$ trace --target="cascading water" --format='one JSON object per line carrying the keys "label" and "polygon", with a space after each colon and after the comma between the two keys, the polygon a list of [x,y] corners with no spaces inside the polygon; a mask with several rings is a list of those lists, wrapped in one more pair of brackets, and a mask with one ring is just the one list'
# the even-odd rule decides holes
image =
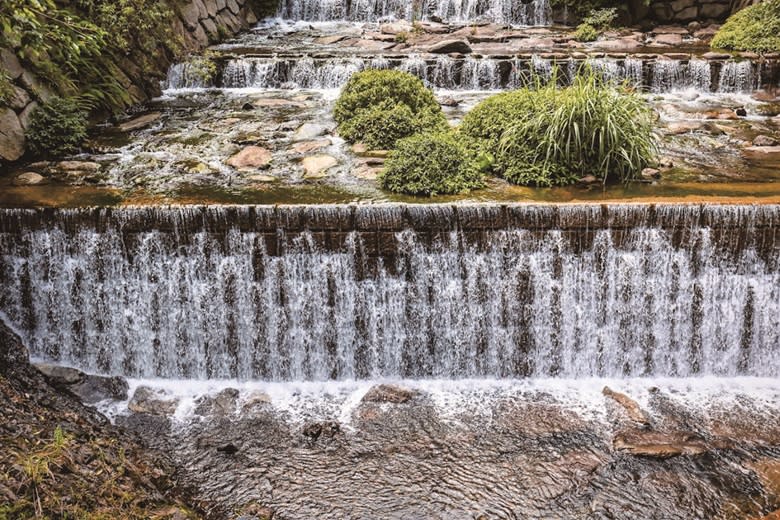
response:
{"label": "cascading water", "polygon": [[710,92],[712,88],[712,68],[709,60],[693,59],[686,62],[678,60],[665,59],[655,61],[652,66],[652,92],[661,93],[691,89],[701,92]]}
{"label": "cascading water", "polygon": [[754,71],[754,67],[751,61],[729,61],[724,63],[720,72],[718,85],[718,91],[724,93],[748,93],[754,90],[757,85],[756,75]]}
{"label": "cascading water", "polygon": [[217,85],[206,84],[187,64],[176,64],[169,72],[165,87],[171,89],[183,89],[213,86],[224,88],[325,89],[341,88],[353,73],[367,69],[398,69],[419,77],[432,89],[489,90],[523,87],[538,78],[545,81],[550,79],[556,66],[560,69],[559,82],[570,82],[584,64],[588,66],[608,81],[623,82],[648,89],[654,93],[665,93],[691,89],[701,92],[717,91],[727,93],[752,91],[758,82],[753,65],[748,61],[738,62],[729,61],[715,64],[703,59],[679,60],[664,59],[646,60],[628,57],[622,59],[608,58],[590,58],[584,61],[571,59],[561,63],[534,55],[513,58],[483,57],[454,58],[449,56],[431,56],[412,54],[407,56],[381,55],[373,57],[352,56],[320,58],[305,55],[301,57],[250,57],[229,59],[222,63]]}
{"label": "cascading water", "polygon": [[152,208],[107,210],[0,211],[0,308],[27,337],[33,355],[90,370],[138,376],[283,380],[393,377],[642,376],[738,375],[777,376],[780,372],[780,266],[776,228],[780,221],[779,206],[570,206],[417,206],[337,207]]}
{"label": "cascading water", "polygon": [[395,0],[384,0],[373,2],[362,0],[282,0],[277,15],[282,18],[293,20],[314,21],[339,21],[372,22],[385,19],[425,19],[434,18],[452,22],[468,23],[478,20],[517,25],[534,26],[550,25],[551,19],[551,9],[548,0],[533,0],[527,3],[502,0],[477,1],[473,0],[424,0],[415,9],[415,3]]}
{"label": "cascading water", "polygon": [[162,89],[178,89],[203,88],[211,86],[206,80],[202,71],[197,71],[190,62],[184,62],[172,65],[169,69],[167,75],[166,80],[162,82]]}

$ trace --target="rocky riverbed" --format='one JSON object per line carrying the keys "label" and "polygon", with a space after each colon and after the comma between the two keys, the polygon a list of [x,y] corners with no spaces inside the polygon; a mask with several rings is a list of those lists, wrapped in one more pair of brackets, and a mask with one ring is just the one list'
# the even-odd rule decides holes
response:
{"label": "rocky riverbed", "polygon": [[[186,62],[172,67],[164,96],[145,107],[145,112],[97,130],[82,154],[62,161],[26,163],[1,177],[0,205],[51,205],[186,202],[278,203],[413,200],[384,193],[376,182],[387,152],[352,148],[337,136],[330,111],[339,89],[353,72],[366,68],[398,68],[421,76],[433,89],[453,125],[475,104],[498,90],[518,87],[529,74],[548,77],[556,66],[563,78],[585,62],[614,80],[636,82],[657,110],[661,152],[657,166],[646,171],[641,181],[627,186],[591,186],[587,177],[576,187],[545,189],[522,188],[493,178],[485,190],[445,200],[547,200],[551,201],[674,198],[705,195],[711,198],[773,200],[780,198],[780,100],[776,99],[777,59],[704,52],[714,27],[661,27],[648,32],[631,32],[583,46],[572,40],[569,28],[523,28],[481,23],[470,25],[388,23],[296,22],[266,21],[236,40],[212,48],[208,56],[217,64],[217,74],[210,82],[194,76]],[[601,49],[628,39],[635,44],[630,48]]]}
{"label": "rocky riverbed", "polygon": [[149,447],[166,453],[175,461],[181,479],[210,518],[229,518],[237,513],[278,518],[545,518],[770,519],[780,506],[780,406],[780,389],[772,379],[739,378],[728,380],[649,380],[411,381],[320,383],[263,383],[130,380],[130,399],[102,401],[99,406],[120,426],[139,435]]}

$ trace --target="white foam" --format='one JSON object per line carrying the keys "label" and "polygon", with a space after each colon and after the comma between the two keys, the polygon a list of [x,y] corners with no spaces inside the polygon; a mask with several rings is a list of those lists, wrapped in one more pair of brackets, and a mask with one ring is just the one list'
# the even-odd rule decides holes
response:
{"label": "white foam", "polygon": [[[697,378],[638,378],[624,379],[602,378],[566,379],[548,378],[526,379],[399,380],[393,379],[311,382],[307,381],[275,382],[220,380],[129,379],[130,397],[139,386],[148,386],[180,401],[173,418],[180,423],[201,419],[195,415],[196,401],[203,396],[212,396],[229,387],[240,391],[236,414],[253,393],[262,392],[270,398],[271,405],[279,416],[292,423],[299,423],[309,420],[335,420],[345,427],[350,427],[353,414],[368,390],[378,384],[387,383],[419,391],[434,405],[436,412],[442,420],[456,421],[466,412],[471,417],[488,417],[495,402],[508,399],[530,403],[544,401],[587,419],[601,420],[607,411],[602,390],[605,386],[628,395],[647,408],[654,387],[690,408],[701,409],[716,403],[727,404],[745,396],[757,406],[780,406],[780,378],[740,377],[701,377]],[[127,401],[99,403],[98,408],[112,419],[128,413]]]}

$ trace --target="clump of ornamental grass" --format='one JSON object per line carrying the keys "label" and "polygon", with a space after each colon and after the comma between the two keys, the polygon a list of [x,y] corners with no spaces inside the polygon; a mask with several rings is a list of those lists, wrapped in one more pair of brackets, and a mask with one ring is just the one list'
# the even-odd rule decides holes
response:
{"label": "clump of ornamental grass", "polygon": [[653,129],[652,109],[639,94],[625,86],[607,82],[591,69],[583,68],[568,88],[556,88],[555,74],[550,82],[489,98],[465,117],[461,129],[464,134],[480,143],[481,150],[494,158],[493,172],[516,184],[540,186],[567,185],[586,175],[594,175],[605,182],[609,180],[629,181],[636,178],[652,160],[656,152],[656,139]]}

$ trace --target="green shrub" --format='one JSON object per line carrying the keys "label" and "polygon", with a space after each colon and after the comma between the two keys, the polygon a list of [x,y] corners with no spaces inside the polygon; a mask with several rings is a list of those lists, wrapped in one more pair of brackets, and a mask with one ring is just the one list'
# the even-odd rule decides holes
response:
{"label": "green shrub", "polygon": [[398,141],[396,150],[391,153],[386,164],[386,168],[379,178],[382,187],[391,191],[413,195],[432,195],[455,194],[482,187],[482,175],[475,152],[463,144],[463,139],[453,131],[432,133],[421,133]]}
{"label": "green shrub", "polygon": [[36,154],[51,156],[60,156],[74,153],[87,135],[87,122],[85,114],[72,99],[53,98],[43,106],[39,107],[33,112],[26,135],[29,147]]}
{"label": "green shrub", "polygon": [[617,17],[617,9],[613,7],[614,8],[604,8],[592,10],[583,20],[583,24],[589,25],[598,30],[603,31],[609,29]]}
{"label": "green shrub", "polygon": [[617,8],[602,8],[592,10],[584,19],[582,23],[577,28],[574,37],[577,41],[584,42],[589,42],[597,40],[602,33],[610,29],[612,24],[617,17]]}
{"label": "green shrub", "polygon": [[712,48],[758,52],[780,52],[780,0],[766,0],[766,1],[746,8],[732,15],[720,29],[711,42]]}
{"label": "green shrub", "polygon": [[577,28],[574,34],[574,40],[581,42],[591,42],[597,40],[601,33],[596,28],[591,25],[585,23],[581,23]]}
{"label": "green shrub", "polygon": [[415,115],[409,107],[402,103],[394,103],[388,99],[371,107],[358,111],[353,118],[343,123],[339,128],[340,135],[349,142],[361,142],[371,149],[393,149],[398,140],[431,128],[438,128],[437,118],[428,110]]}
{"label": "green shrub", "polygon": [[470,139],[480,143],[481,150],[495,158],[493,169],[495,173],[516,184],[545,186],[570,184],[584,175],[592,174],[605,180],[613,178],[627,181],[637,176],[655,155],[655,139],[652,126],[652,111],[645,101],[636,93],[604,81],[590,70],[583,70],[568,88],[556,89],[554,82],[532,89],[527,88],[494,96],[477,105],[464,119],[460,131]]}
{"label": "green shrub", "polygon": [[397,140],[424,131],[445,129],[447,125],[446,120],[432,92],[426,88],[420,79],[405,72],[390,70],[367,70],[353,75],[344,88],[335,105],[334,117],[339,126],[339,133],[346,141],[353,142],[361,141],[371,148],[392,148]]}

